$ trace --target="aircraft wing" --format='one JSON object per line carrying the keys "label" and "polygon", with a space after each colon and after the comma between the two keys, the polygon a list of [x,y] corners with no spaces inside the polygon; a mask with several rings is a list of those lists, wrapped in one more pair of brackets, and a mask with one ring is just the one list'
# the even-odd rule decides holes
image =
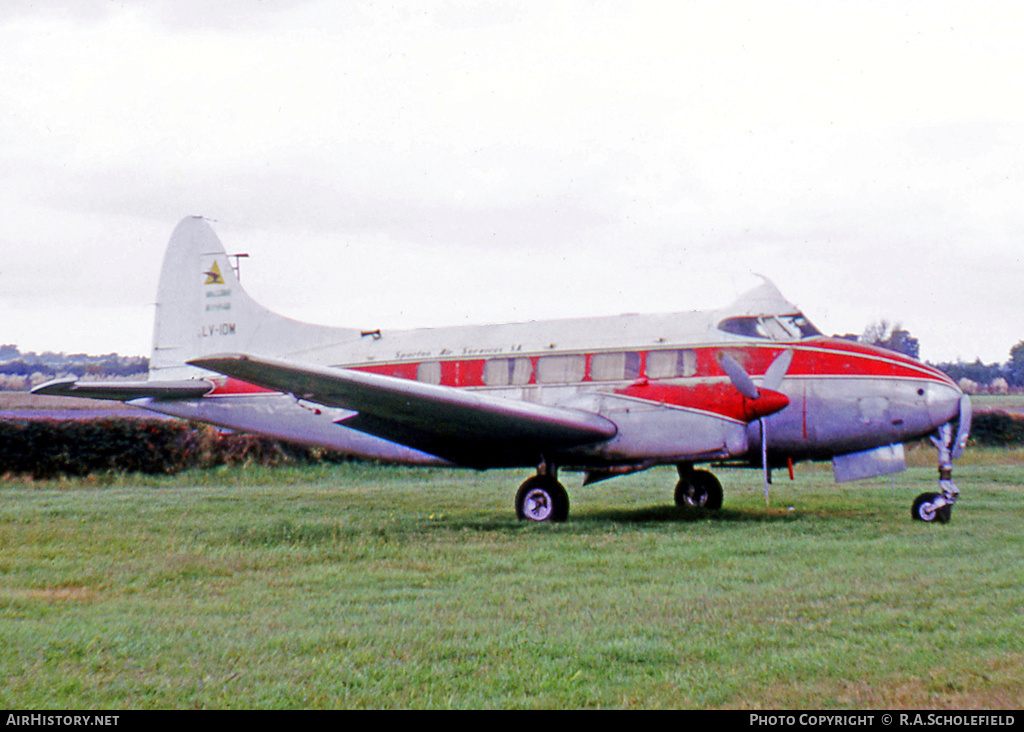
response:
{"label": "aircraft wing", "polygon": [[73,377],[49,381],[32,389],[32,394],[124,401],[129,401],[145,397],[161,400],[196,399],[211,391],[215,385],[205,380],[96,382],[88,381],[76,381]]}
{"label": "aircraft wing", "polygon": [[239,354],[227,354],[191,360],[190,364],[316,403],[357,411],[356,415],[339,422],[345,426],[473,467],[489,467],[539,462],[541,454],[576,445],[605,441],[615,436],[618,428],[610,421],[594,413],[508,399],[466,390],[347,369],[323,367]]}

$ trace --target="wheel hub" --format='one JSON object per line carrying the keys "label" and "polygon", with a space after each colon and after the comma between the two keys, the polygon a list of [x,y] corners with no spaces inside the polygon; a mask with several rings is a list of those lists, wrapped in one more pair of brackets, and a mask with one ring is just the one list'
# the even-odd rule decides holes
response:
{"label": "wheel hub", "polygon": [[698,486],[691,484],[684,490],[684,498],[687,504],[692,507],[703,507],[707,501],[707,492],[703,490]]}
{"label": "wheel hub", "polygon": [[545,490],[538,489],[534,489],[528,492],[524,502],[524,510],[531,520],[542,521],[546,520],[550,517],[552,510],[552,503],[550,497]]}

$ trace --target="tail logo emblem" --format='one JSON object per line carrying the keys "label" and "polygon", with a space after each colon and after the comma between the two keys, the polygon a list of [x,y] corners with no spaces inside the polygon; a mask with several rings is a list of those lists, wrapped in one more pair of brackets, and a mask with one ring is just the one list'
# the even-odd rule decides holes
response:
{"label": "tail logo emblem", "polygon": [[206,285],[223,285],[225,283],[216,260],[209,271],[203,272],[207,277],[204,283]]}

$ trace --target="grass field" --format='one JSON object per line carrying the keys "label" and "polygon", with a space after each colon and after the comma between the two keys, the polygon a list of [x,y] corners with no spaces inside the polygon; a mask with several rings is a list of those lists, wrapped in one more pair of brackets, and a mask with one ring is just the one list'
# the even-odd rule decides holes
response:
{"label": "grass field", "polygon": [[985,411],[1000,410],[1018,414],[1024,414],[1024,394],[1016,394],[1012,395],[976,395],[971,397],[973,408],[977,411]]}
{"label": "grass field", "polygon": [[988,449],[968,455],[954,475],[964,495],[947,526],[910,521],[909,502],[935,484],[934,454],[895,478],[835,486],[827,466],[798,466],[797,483],[779,479],[766,509],[756,471],[719,471],[726,489],[725,507],[714,516],[671,506],[672,469],[659,469],[584,488],[572,474],[562,475],[574,502],[569,523],[529,526],[516,521],[510,503],[523,472],[481,473],[349,465],[304,469],[221,469],[161,478],[116,475],[65,481],[0,480],[0,708],[479,708],[685,707],[700,708],[1021,708],[1024,704],[1024,455]]}

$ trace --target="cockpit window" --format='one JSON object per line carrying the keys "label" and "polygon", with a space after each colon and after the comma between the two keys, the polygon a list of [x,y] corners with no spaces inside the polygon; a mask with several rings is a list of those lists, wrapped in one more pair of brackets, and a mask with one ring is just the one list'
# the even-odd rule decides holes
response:
{"label": "cockpit window", "polygon": [[804,339],[814,337],[822,336],[821,332],[808,320],[803,315],[798,313],[798,314],[782,316],[775,319],[781,323],[797,338]]}
{"label": "cockpit window", "polygon": [[725,332],[745,337],[756,338],[764,338],[768,336],[760,329],[759,319],[755,317],[736,317],[724,320],[720,322],[718,328]]}
{"label": "cockpit window", "polygon": [[749,316],[729,318],[719,323],[719,329],[725,332],[745,337],[765,339],[779,341],[804,339],[820,336],[820,331],[801,314],[797,313],[788,315],[776,316]]}

